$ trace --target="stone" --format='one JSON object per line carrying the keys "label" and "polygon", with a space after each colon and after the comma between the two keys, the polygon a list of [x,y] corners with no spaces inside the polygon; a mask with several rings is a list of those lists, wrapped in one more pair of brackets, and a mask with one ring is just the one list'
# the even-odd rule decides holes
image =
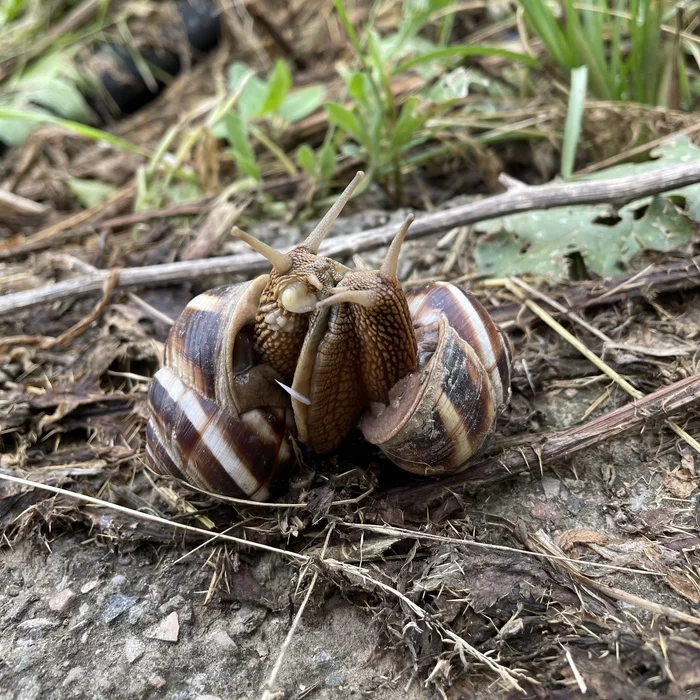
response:
{"label": "stone", "polygon": [[53,595],[48,602],[49,609],[55,612],[62,613],[66,612],[76,602],[76,595],[69,587]]}
{"label": "stone", "polygon": [[329,653],[325,650],[322,650],[316,654],[312,657],[311,661],[313,665],[319,668],[329,665],[332,659]]}
{"label": "stone", "polygon": [[105,622],[111,622],[135,605],[137,601],[137,597],[128,596],[118,593],[116,593],[111,596],[110,601],[104,615]]}
{"label": "stone", "polygon": [[547,499],[555,498],[559,496],[562,484],[560,480],[552,477],[546,476],[541,477],[541,484],[545,495]]}
{"label": "stone", "polygon": [[213,695],[209,694],[205,694],[207,695],[199,695],[195,696],[194,700],[220,700],[222,699],[218,696]]}
{"label": "stone", "polygon": [[144,643],[137,637],[133,636],[129,636],[125,640],[123,652],[124,656],[128,663],[133,663],[141,657],[145,653],[146,647]]}
{"label": "stone", "polygon": [[186,602],[183,596],[179,594],[177,594],[161,605],[159,609],[162,614],[167,614],[182,607]]}
{"label": "stone", "polygon": [[100,583],[100,579],[94,579],[87,582],[82,585],[80,591],[84,594],[88,593],[96,588]]}
{"label": "stone", "polygon": [[48,618],[31,618],[33,619],[25,620],[17,625],[17,629],[22,630],[30,630],[51,628],[56,627],[59,623]]}
{"label": "stone", "polygon": [[342,671],[336,670],[327,675],[324,682],[327,687],[339,687],[343,685],[345,681],[344,675]]}
{"label": "stone", "polygon": [[34,592],[23,592],[18,595],[5,614],[4,619],[8,621],[15,621],[21,617],[32,602],[38,598]]}
{"label": "stone", "polygon": [[231,649],[236,647],[235,643],[226,631],[222,629],[217,629],[212,633],[210,638],[213,644],[223,649]]}
{"label": "stone", "polygon": [[149,677],[148,682],[150,686],[156,689],[160,689],[166,685],[166,680],[160,676],[156,674]]}
{"label": "stone", "polygon": [[73,683],[81,678],[85,675],[85,671],[83,667],[77,666],[70,669],[66,675],[64,679],[62,684],[64,687]]}
{"label": "stone", "polygon": [[148,629],[143,634],[148,638],[155,639],[174,643],[178,641],[179,635],[179,621],[177,612],[173,612],[159,622]]}
{"label": "stone", "polygon": [[126,578],[125,576],[121,574],[117,574],[111,579],[110,583],[115,586],[122,586],[125,582],[126,584]]}

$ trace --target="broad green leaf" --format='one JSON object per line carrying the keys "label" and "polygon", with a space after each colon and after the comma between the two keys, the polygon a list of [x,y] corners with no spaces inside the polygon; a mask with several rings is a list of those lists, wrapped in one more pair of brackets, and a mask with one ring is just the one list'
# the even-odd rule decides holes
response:
{"label": "broad green leaf", "polygon": [[259,170],[256,164],[254,151],[251,146],[245,124],[241,116],[234,112],[230,112],[225,116],[225,120],[227,132],[227,137],[231,146],[232,153],[240,172],[259,180],[260,176]]}
{"label": "broad green leaf", "polygon": [[92,140],[105,142],[115,147],[138,154],[149,155],[144,149],[122,138],[108,132],[70,120],[64,119],[36,110],[20,109],[0,107],[0,135],[3,131],[3,126],[10,123],[9,132],[17,128],[12,122],[18,121],[25,124],[52,123],[60,126]]}
{"label": "broad green leaf", "polygon": [[[267,97],[268,93],[268,85],[255,74],[249,78],[240,95],[237,104],[237,108],[242,117],[247,120],[259,115]],[[229,77],[228,84],[232,92],[236,92],[245,76],[251,73],[251,69],[243,63],[235,62],[229,68]]]}
{"label": "broad green leaf", "polygon": [[240,116],[234,112],[230,112],[225,117],[225,121],[227,132],[227,137],[232,149],[250,160],[254,160],[254,152],[250,144],[247,130],[244,122]]}
{"label": "broad green leaf", "polygon": [[[565,256],[575,251],[580,253],[589,269],[601,275],[613,276],[628,268],[634,256],[644,250],[670,251],[686,244],[691,238],[695,226],[700,220],[700,184],[694,184],[658,196],[642,198],[619,208],[616,218],[611,219],[608,205],[593,205],[561,207],[547,211],[536,211],[504,217],[476,224],[477,231],[483,234],[475,252],[475,259],[480,269],[495,276],[529,273],[546,275],[553,280],[567,277],[567,263]],[[677,138],[653,150],[650,155],[655,159],[640,163],[628,163],[597,172],[585,179],[607,179],[651,171],[674,163],[700,160],[700,149],[691,144],[687,137]]]}
{"label": "broad green leaf", "polygon": [[324,181],[329,182],[335,173],[337,159],[337,155],[333,145],[330,141],[322,146],[318,153],[318,163],[321,175]]}
{"label": "broad green leaf", "polygon": [[106,200],[116,189],[113,184],[95,180],[83,179],[70,177],[65,181],[71,191],[83,207],[90,208]]}
{"label": "broad green leaf", "polygon": [[418,107],[419,101],[417,97],[411,96],[405,102],[402,108],[393,133],[390,145],[390,149],[393,154],[399,151],[411,140],[417,130],[420,129],[425,121],[425,117],[418,112]]}
{"label": "broad green leaf", "polygon": [[324,103],[326,96],[326,88],[322,85],[313,85],[295,91],[287,95],[284,101],[276,112],[288,123],[294,123],[308,116],[318,109]]}
{"label": "broad green leaf", "polygon": [[366,134],[362,128],[358,119],[351,111],[337,103],[327,102],[325,106],[329,122],[341,129],[359,143],[365,145],[367,140]]}
{"label": "broad green leaf", "polygon": [[88,122],[95,118],[78,89],[68,81],[60,78],[50,78],[42,81],[31,81],[23,85],[23,96],[26,101],[40,105],[61,117],[72,120]]}
{"label": "broad green leaf", "polygon": [[366,108],[369,106],[369,96],[372,90],[370,78],[365,73],[359,72],[353,72],[350,76],[347,82],[349,96]]}
{"label": "broad green leaf", "polygon": [[307,144],[303,144],[296,150],[296,160],[298,164],[303,170],[312,175],[315,173],[316,167],[316,157],[312,149]]}
{"label": "broad green leaf", "polygon": [[258,115],[263,115],[275,112],[282,104],[287,96],[292,83],[292,79],[290,71],[285,61],[278,59],[275,64],[273,71],[268,81],[266,97],[260,109]]}

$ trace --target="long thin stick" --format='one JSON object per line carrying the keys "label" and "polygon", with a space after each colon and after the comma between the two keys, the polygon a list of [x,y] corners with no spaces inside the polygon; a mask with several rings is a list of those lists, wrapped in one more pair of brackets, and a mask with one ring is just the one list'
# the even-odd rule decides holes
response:
{"label": "long thin stick", "polygon": [[[621,205],[639,198],[677,189],[700,181],[700,161],[672,166],[633,176],[609,180],[591,181],[513,188],[502,194],[443,211],[426,214],[416,220],[406,238],[415,239],[455,227],[525,211],[563,206],[603,203]],[[214,275],[243,274],[250,277],[269,268],[269,264],[260,254],[245,254],[124,269],[120,271],[120,287],[153,286],[166,285]],[[82,296],[100,290],[108,271],[8,295],[0,299],[0,315],[67,298]],[[320,250],[321,254],[333,257],[350,256],[370,249],[389,244],[395,233],[396,227],[394,223],[352,235],[326,240]]]}

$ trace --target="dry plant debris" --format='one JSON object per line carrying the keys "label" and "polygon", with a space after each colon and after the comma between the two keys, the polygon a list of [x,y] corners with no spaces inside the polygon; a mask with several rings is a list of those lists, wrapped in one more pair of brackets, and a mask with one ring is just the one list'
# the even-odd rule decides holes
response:
{"label": "dry plant debris", "polygon": [[[698,133],[691,113],[590,101],[585,110],[586,167],[601,179],[551,184],[553,150],[548,140],[519,141],[492,148],[464,137],[474,111],[455,112],[444,136],[449,155],[411,171],[404,184],[406,203],[430,210],[417,218],[399,272],[407,286],[438,278],[469,285],[513,338],[516,354],[513,401],[486,453],[464,474],[426,483],[400,473],[354,435],[337,454],[321,458],[299,449],[299,465],[284,479],[274,502],[261,504],[212,497],[153,476],[143,464],[147,379],[158,369],[169,326],[192,296],[214,284],[254,276],[263,267],[225,232],[243,217],[265,241],[284,249],[300,240],[324,187],[300,170],[290,175],[268,149],[255,153],[262,180],[259,190],[241,188],[229,152],[205,127],[220,105],[229,65],[243,59],[268,77],[282,54],[310,84],[320,82],[334,101],[344,98],[333,64],[350,53],[336,15],[300,2],[239,4],[224,14],[230,37],[216,52],[178,77],[156,103],[110,128],[136,148],[125,150],[52,125],[40,126],[0,165],[0,546],[0,698],[43,697],[52,684],[78,696],[147,697],[341,697],[343,692],[390,698],[553,697],[647,698],[692,697],[700,691],[700,512],[697,441],[700,430],[700,252],[692,194],[663,200],[685,232],[673,247],[630,251],[621,274],[577,280],[579,248],[556,260],[557,280],[530,276],[484,279],[473,263],[484,251],[485,219],[556,205],[582,204],[580,221],[588,222],[612,205],[631,227],[646,215],[638,199],[682,186],[698,188],[698,160],[612,186],[602,169]],[[375,260],[405,212],[387,210],[391,188],[366,191],[329,241],[327,253]],[[494,129],[560,131],[567,111],[561,100],[548,107],[538,95],[513,105],[508,115],[481,115]],[[319,148],[327,123],[317,111],[279,135],[283,156],[305,141]],[[489,28],[483,2],[457,26],[466,37]],[[390,86],[400,99],[425,86],[425,76],[411,72]],[[397,25],[400,3],[380,3],[373,21],[384,30]],[[516,217],[504,223],[516,261],[524,259]],[[497,84],[510,80],[499,62],[486,59],[479,66]],[[623,148],[632,129],[647,136],[645,148]],[[335,185],[358,164],[349,154],[336,170]],[[451,177],[457,190],[487,197],[449,200]],[[257,36],[246,29],[263,17],[268,29]],[[298,44],[290,45],[286,20],[300,31]],[[108,186],[97,192],[84,187],[87,180]],[[368,18],[361,2],[352,21]],[[274,135],[275,116],[262,126]],[[333,38],[322,50],[317,36]]]}

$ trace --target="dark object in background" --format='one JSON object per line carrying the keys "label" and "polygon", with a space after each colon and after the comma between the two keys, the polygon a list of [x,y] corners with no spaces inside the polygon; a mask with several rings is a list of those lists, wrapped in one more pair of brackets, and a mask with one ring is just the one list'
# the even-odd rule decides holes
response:
{"label": "dark object in background", "polygon": [[[141,51],[142,60],[152,71],[156,83],[148,85],[132,54],[124,46],[108,45],[102,49],[99,59],[100,70],[97,77],[103,89],[113,105],[102,104],[99,93],[87,98],[92,108],[100,114],[101,118],[107,120],[115,105],[121,114],[132,114],[151,102],[167,85],[168,79],[177,76],[182,68],[183,61],[174,51],[161,47],[148,47]],[[220,35],[220,20],[215,4],[210,0],[179,0],[177,6],[189,44],[196,53],[205,53],[218,46]]]}

